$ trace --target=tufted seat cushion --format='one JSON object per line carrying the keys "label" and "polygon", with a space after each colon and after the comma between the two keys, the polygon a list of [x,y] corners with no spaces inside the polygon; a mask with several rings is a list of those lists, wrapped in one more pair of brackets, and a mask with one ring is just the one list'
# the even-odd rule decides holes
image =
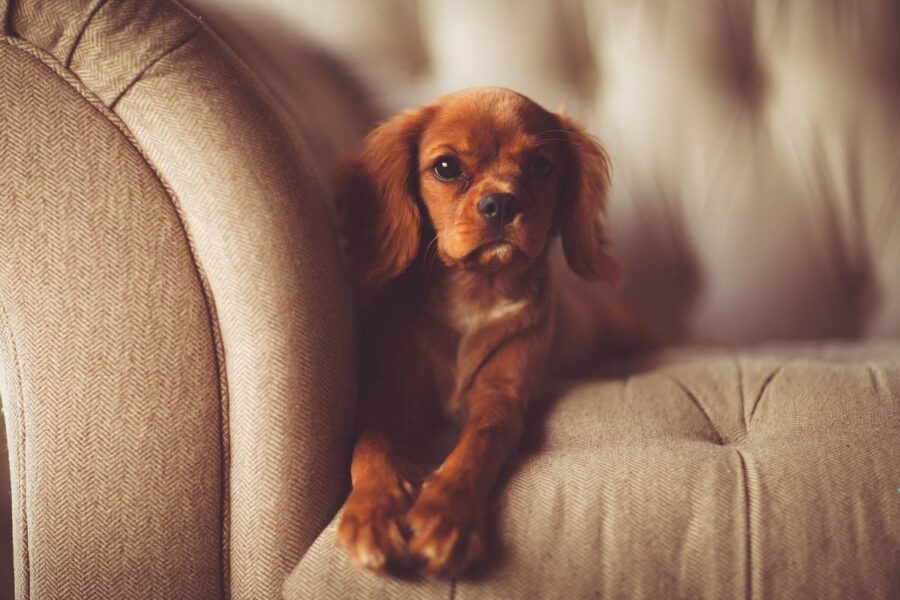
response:
{"label": "tufted seat cushion", "polygon": [[674,598],[799,598],[898,597],[899,498],[900,410],[893,399],[900,395],[900,343],[852,345],[771,346],[738,351],[686,347],[672,350],[625,378],[561,384],[549,391],[545,411],[498,499],[494,565],[485,578],[451,583],[429,579],[409,583],[379,578],[353,568],[334,544],[336,517],[286,582],[286,598]]}

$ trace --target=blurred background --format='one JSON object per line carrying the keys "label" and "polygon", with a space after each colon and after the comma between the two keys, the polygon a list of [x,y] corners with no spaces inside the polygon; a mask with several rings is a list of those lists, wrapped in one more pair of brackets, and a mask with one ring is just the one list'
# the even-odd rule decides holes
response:
{"label": "blurred background", "polygon": [[609,150],[613,163],[612,236],[628,270],[627,292],[666,340],[702,339],[728,342],[897,335],[900,330],[900,210],[898,202],[900,87],[900,3],[892,1],[840,2],[714,0],[664,1],[572,0],[403,0],[300,2],[289,0],[201,0],[193,5],[270,82],[310,142],[321,173],[330,173],[338,160],[354,151],[359,138],[376,119],[459,88],[484,85],[507,86],[527,94],[551,110],[562,109],[582,122]]}

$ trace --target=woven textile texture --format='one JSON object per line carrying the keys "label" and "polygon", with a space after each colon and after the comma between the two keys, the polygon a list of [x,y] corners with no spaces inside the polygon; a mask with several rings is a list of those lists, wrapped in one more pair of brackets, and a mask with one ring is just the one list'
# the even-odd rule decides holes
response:
{"label": "woven textile texture", "polygon": [[0,83],[0,213],[0,305],[4,306],[2,371],[14,488],[18,597],[277,597],[285,576],[331,517],[345,494],[352,390],[351,319],[325,202],[304,157],[307,150],[276,117],[267,93],[239,60],[185,10],[168,1],[48,1],[0,1],[0,22],[5,26]]}

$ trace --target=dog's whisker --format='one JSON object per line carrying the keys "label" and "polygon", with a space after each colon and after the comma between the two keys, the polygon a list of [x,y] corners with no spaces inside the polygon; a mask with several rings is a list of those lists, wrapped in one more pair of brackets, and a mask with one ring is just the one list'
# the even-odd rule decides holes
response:
{"label": "dog's whisker", "polygon": [[561,133],[569,135],[573,132],[565,129],[552,129],[550,130],[546,130],[541,132],[537,134],[537,137],[540,138],[545,135],[553,133]]}
{"label": "dog's whisker", "polygon": [[[540,140],[544,136],[548,134],[555,133],[560,133],[564,134],[565,138],[558,139],[555,141],[567,141],[568,136],[576,135],[576,132],[571,130],[563,129],[551,129],[538,133],[536,137]],[[581,135],[588,138],[597,143],[601,143],[600,139],[595,135],[585,132],[581,132]]]}
{"label": "dog's whisker", "polygon": [[423,268],[426,279],[429,277],[432,267],[437,256],[437,235],[428,244],[424,253]]}
{"label": "dog's whisker", "polygon": [[546,139],[540,141],[532,147],[534,148],[538,148],[556,143],[561,143],[567,141],[563,139]]}

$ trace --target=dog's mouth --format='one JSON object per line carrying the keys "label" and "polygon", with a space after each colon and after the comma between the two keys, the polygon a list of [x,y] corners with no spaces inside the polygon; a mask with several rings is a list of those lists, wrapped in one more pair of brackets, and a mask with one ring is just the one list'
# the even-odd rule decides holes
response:
{"label": "dog's mouth", "polygon": [[487,242],[481,245],[467,255],[463,262],[463,266],[468,269],[490,272],[496,272],[512,264],[517,258],[520,252],[516,246],[512,242],[502,239],[498,239]]}

